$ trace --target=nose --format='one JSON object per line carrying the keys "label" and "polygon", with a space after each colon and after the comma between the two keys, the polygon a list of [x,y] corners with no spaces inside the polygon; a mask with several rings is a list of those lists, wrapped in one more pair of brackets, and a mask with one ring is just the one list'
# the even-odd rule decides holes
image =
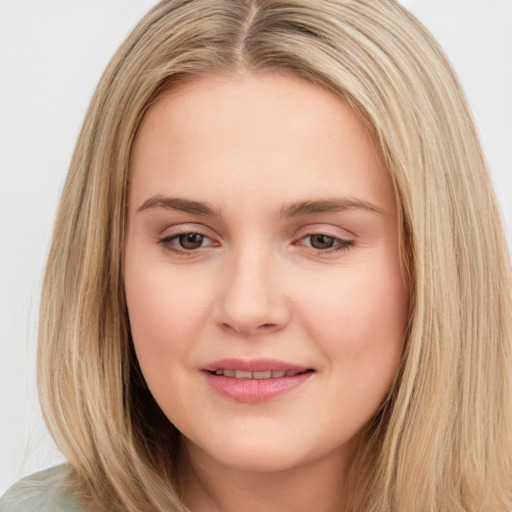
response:
{"label": "nose", "polygon": [[261,254],[256,251],[245,251],[244,255],[239,255],[231,260],[222,285],[217,310],[217,322],[223,328],[241,335],[254,335],[274,332],[282,329],[288,324],[290,317],[289,303],[287,299],[283,281],[278,277],[282,272],[277,263],[270,255]]}

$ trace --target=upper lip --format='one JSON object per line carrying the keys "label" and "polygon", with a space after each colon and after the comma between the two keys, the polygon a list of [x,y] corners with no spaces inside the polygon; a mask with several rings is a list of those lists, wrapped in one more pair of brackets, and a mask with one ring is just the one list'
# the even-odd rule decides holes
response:
{"label": "upper lip", "polygon": [[271,370],[280,371],[294,371],[301,372],[313,369],[312,368],[283,361],[272,359],[266,359],[266,358],[247,360],[232,358],[228,358],[209,363],[202,368],[202,370],[212,372],[219,370],[236,370],[252,372],[262,372]]}

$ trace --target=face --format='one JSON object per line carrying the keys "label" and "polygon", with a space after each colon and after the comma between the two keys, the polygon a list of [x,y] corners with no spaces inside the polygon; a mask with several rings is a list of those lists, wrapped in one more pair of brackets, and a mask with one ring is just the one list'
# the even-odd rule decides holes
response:
{"label": "face", "polygon": [[142,372],[158,405],[183,435],[184,445],[198,457],[206,457],[232,468],[263,471],[284,470],[322,458],[345,458],[358,433],[382,404],[396,373],[407,319],[408,289],[400,265],[396,206],[390,178],[361,120],[342,99],[318,86],[279,74],[243,75],[235,77],[204,77],[164,93],[144,117],[133,146],[125,266],[126,295],[133,341]]}

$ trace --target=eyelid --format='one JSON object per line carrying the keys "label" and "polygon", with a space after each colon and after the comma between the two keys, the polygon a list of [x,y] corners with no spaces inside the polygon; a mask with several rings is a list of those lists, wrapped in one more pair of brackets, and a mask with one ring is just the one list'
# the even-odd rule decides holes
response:
{"label": "eyelid", "polygon": [[164,228],[160,230],[157,235],[158,239],[165,238],[169,238],[173,236],[182,234],[191,233],[196,233],[211,239],[218,238],[218,236],[211,229],[199,223],[177,223],[172,225],[168,225]]}
{"label": "eyelid", "polygon": [[347,249],[355,245],[355,241],[353,239],[349,239],[331,235],[326,233],[322,233],[313,233],[300,237],[295,243],[302,241],[305,239],[310,238],[314,236],[323,236],[334,239],[333,240],[338,243],[332,247],[330,247],[323,249],[318,249],[314,247],[305,245],[309,249],[317,253],[322,254],[327,254],[341,250]]}
{"label": "eyelid", "polygon": [[[332,257],[349,250],[355,245],[357,236],[353,233],[341,228],[335,226],[317,223],[319,224],[310,224],[303,226],[298,230],[294,239],[293,245],[304,247],[308,252],[318,256]],[[335,244],[331,247],[323,248],[316,248],[311,245],[303,242],[307,239],[319,235],[334,239]]]}
{"label": "eyelid", "polygon": [[296,239],[314,235],[324,235],[343,240],[356,240],[359,236],[354,232],[342,227],[326,223],[312,223],[302,226],[296,230],[295,237]]}
{"label": "eyelid", "polygon": [[[220,245],[216,237],[211,234],[208,234],[211,230],[201,225],[189,223],[177,224],[172,226],[168,226],[157,235],[155,242],[166,252],[187,256],[192,256],[199,252],[212,246],[216,246]],[[192,249],[180,248],[178,245],[174,246],[175,241],[182,235],[190,234],[193,233],[197,234],[211,241],[207,246]]]}

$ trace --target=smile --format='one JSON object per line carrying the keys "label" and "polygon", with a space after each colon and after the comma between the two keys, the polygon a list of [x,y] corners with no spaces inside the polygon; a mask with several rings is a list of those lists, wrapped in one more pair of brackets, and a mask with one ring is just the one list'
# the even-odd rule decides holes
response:
{"label": "smile", "polygon": [[249,360],[233,359],[224,359],[210,364],[202,368],[203,372],[210,387],[216,394],[235,402],[250,403],[256,403],[265,402],[299,388],[315,374],[315,370],[307,367],[276,360],[266,359]]}
{"label": "smile", "polygon": [[255,372],[239,370],[222,369],[218,369],[213,372],[217,375],[222,375],[225,377],[240,379],[268,379],[275,378],[290,377],[295,376],[299,374],[304,373],[304,371],[290,371],[278,370],[256,371]]}

